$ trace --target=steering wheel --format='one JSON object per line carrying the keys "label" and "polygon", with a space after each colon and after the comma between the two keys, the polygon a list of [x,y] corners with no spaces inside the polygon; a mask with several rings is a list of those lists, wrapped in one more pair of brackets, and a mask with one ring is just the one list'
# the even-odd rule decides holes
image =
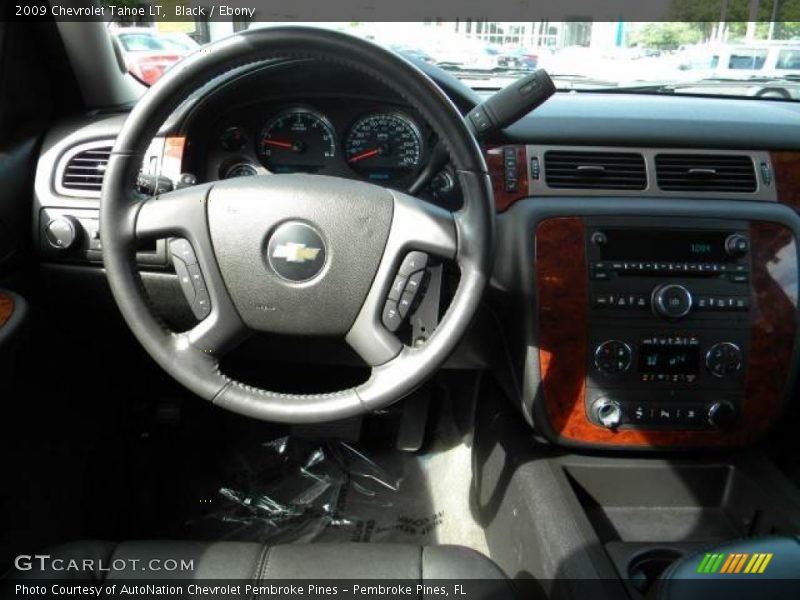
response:
{"label": "steering wheel", "polygon": [[[137,102],[116,140],[106,169],[100,205],[104,263],[112,293],[129,328],[155,361],[189,390],[221,407],[253,418],[286,423],[312,423],[341,419],[385,407],[414,390],[440,367],[464,334],[474,316],[491,269],[494,237],[493,195],[483,155],[454,105],[427,76],[402,58],[370,42],[341,33],[306,27],[281,27],[248,31],[208,46],[175,66]],[[463,192],[463,208],[454,214],[399,191],[349,179],[305,174],[252,176],[202,184],[147,198],[137,193],[134,184],[146,150],[160,125],[188,94],[213,78],[239,67],[269,59],[312,59],[351,68],[388,86],[419,111],[448,149]],[[248,386],[221,373],[219,360],[253,331],[301,335],[343,335],[371,369],[369,379],[356,387],[326,394],[284,394]],[[382,313],[397,273],[424,256],[419,252],[457,261],[461,277],[449,308],[433,334],[420,346],[408,347],[383,325]],[[172,252],[179,252],[208,297],[207,315],[188,332],[172,333],[154,314],[136,268],[135,251],[139,242],[178,237]]]}

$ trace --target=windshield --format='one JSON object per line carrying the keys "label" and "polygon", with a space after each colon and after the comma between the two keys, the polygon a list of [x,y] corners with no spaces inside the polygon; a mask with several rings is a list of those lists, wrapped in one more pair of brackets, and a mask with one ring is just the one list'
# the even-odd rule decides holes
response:
{"label": "windshield", "polygon": [[[786,100],[800,100],[800,22],[625,22],[579,21],[500,22],[465,20],[461,21],[312,23],[320,27],[331,28],[369,39],[412,60],[438,65],[476,90],[496,90],[538,68],[546,68],[561,90],[589,90],[775,98]],[[201,46],[247,29],[278,24],[263,22],[217,22],[199,27],[195,22],[154,23],[149,29],[115,22],[110,26],[122,49],[131,73],[147,84],[152,84],[177,61]],[[140,56],[155,53],[164,55],[157,61]]]}

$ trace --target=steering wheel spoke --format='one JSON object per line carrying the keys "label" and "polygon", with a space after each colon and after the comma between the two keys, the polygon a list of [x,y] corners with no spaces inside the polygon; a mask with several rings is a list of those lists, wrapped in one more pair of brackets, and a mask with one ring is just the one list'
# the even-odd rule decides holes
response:
{"label": "steering wheel spoke", "polygon": [[420,279],[413,275],[423,270],[432,258],[455,259],[458,252],[458,242],[456,222],[453,214],[441,208],[419,199],[393,190],[394,208],[391,227],[384,252],[372,285],[360,312],[346,337],[348,343],[368,365],[375,366],[385,364],[401,352],[403,345],[394,334],[397,325],[407,316],[404,305],[415,292],[405,292]]}
{"label": "steering wheel spoke", "polygon": [[242,340],[249,333],[237,312],[225,285],[214,254],[207,223],[206,208],[208,194],[213,185],[207,184],[178,190],[151,198],[143,202],[136,215],[135,231],[138,241],[169,237],[168,251],[175,266],[180,283],[195,316],[199,321],[193,328],[179,336],[179,344],[188,344],[204,353],[219,356]]}

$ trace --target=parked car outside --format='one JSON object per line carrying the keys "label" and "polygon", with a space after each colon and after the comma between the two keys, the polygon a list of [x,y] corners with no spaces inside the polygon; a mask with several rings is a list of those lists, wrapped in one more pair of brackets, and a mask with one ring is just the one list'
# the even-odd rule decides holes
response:
{"label": "parked car outside", "polygon": [[144,28],[117,28],[110,30],[119,44],[129,72],[135,77],[147,85],[152,85],[170,68],[185,56],[189,54],[200,46],[187,35],[180,33],[163,33],[154,29]]}
{"label": "parked car outside", "polygon": [[502,68],[526,70],[533,70],[537,68],[538,62],[538,54],[532,51],[522,47],[514,47],[502,51],[498,57],[498,65]]}

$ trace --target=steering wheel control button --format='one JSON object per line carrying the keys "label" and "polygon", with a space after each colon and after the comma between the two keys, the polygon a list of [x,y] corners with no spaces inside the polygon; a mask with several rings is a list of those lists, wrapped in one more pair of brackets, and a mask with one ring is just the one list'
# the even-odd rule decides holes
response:
{"label": "steering wheel control button", "polygon": [[396,301],[400,299],[406,287],[408,279],[401,275],[397,275],[394,280],[391,287],[388,295],[388,299],[392,301]]}
{"label": "steering wheel control button", "polygon": [[184,295],[195,317],[199,320],[205,319],[211,313],[211,303],[205,280],[201,270],[197,263],[196,256],[190,243],[186,239],[178,238],[171,241],[169,246],[174,268]]}
{"label": "steering wheel control button", "polygon": [[416,293],[411,291],[406,291],[398,302],[397,304],[400,315],[402,319],[406,318],[410,311],[415,299]]}
{"label": "steering wheel control button", "polygon": [[269,239],[266,251],[268,263],[278,276],[293,283],[301,283],[315,278],[322,271],[326,261],[327,254],[325,244],[320,233],[308,224],[298,221],[290,221],[279,226],[273,233]]}
{"label": "steering wheel control button", "polygon": [[401,317],[397,304],[393,301],[387,300],[383,309],[382,320],[384,326],[391,332],[396,332],[399,328],[403,321],[403,317]]}
{"label": "steering wheel control button", "polygon": [[191,306],[193,313],[198,320],[203,320],[211,313],[211,305],[210,298],[206,290],[198,290],[194,301]]}
{"label": "steering wheel control button", "polygon": [[405,288],[407,292],[413,292],[415,295],[420,288],[425,274],[424,271],[418,271],[409,277],[408,281]]}
{"label": "steering wheel control button", "polygon": [[173,265],[182,290],[186,299],[190,306],[194,303],[196,295],[195,287],[194,286],[186,264],[179,258],[173,255]]}
{"label": "steering wheel control button", "polygon": [[742,353],[740,349],[737,345],[730,342],[724,342],[713,345],[708,351],[706,355],[706,367],[716,377],[722,378],[729,374],[737,371],[741,368],[742,358]]}
{"label": "steering wheel control button", "polygon": [[616,340],[607,340],[600,344],[596,349],[594,357],[595,365],[598,371],[607,375],[616,375],[627,371],[630,367],[632,359],[632,352],[630,346],[622,341]]}
{"label": "steering wheel control button", "polygon": [[693,298],[688,289],[681,285],[677,284],[667,284],[657,287],[653,292],[652,301],[653,310],[658,315],[670,319],[678,319],[686,316],[691,311],[693,303]]}
{"label": "steering wheel control button", "polygon": [[187,266],[196,264],[197,262],[196,256],[192,247],[188,240],[181,238],[170,240],[169,248],[172,255],[181,259]]}
{"label": "steering wheel control button", "polygon": [[419,251],[412,251],[406,255],[399,269],[399,274],[407,277],[418,271],[424,270],[428,263],[428,256],[426,253]]}
{"label": "steering wheel control button", "polygon": [[48,223],[45,228],[45,236],[50,246],[58,250],[67,250],[73,248],[77,243],[81,228],[77,220],[72,217],[63,216],[55,218]]}

